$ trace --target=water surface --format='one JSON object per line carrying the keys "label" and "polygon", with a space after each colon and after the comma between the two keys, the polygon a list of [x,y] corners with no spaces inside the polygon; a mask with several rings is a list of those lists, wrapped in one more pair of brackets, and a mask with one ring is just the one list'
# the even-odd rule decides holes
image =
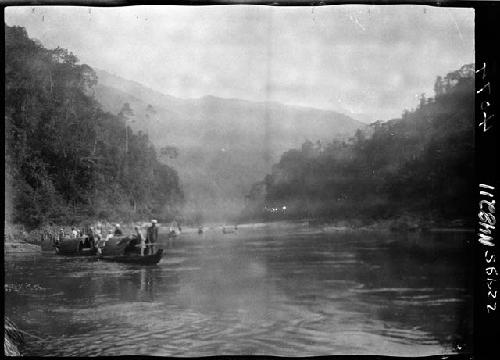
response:
{"label": "water surface", "polygon": [[241,227],[236,234],[223,235],[219,228],[202,234],[183,234],[172,243],[161,240],[167,254],[158,265],[149,267],[104,262],[82,257],[64,257],[49,253],[7,256],[5,264],[6,296],[5,311],[20,327],[41,339],[30,338],[25,349],[26,355],[47,355],[68,356],[142,354],[165,356],[206,356],[220,354],[261,354],[291,356],[305,356],[335,354],[378,354],[413,356],[471,351],[472,302],[467,242],[471,235],[458,233],[400,234],[364,232],[325,232],[306,228],[276,228],[264,227]]}

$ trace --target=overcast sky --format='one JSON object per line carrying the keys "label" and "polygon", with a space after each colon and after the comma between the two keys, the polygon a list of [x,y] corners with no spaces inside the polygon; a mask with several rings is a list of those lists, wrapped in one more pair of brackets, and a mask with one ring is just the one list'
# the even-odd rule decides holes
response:
{"label": "overcast sky", "polygon": [[402,110],[415,107],[419,94],[433,95],[433,85],[435,78],[474,61],[474,10],[420,6],[367,6],[363,5],[304,7],[237,6],[135,6],[112,8],[64,7],[8,7],[4,18],[8,25],[20,25],[27,28],[29,36],[38,39],[48,48],[60,46],[74,52],[82,62],[137,82],[164,93],[183,98],[194,98],[209,95],[260,101],[269,100],[290,104],[368,115],[373,120],[387,120],[401,115]]}

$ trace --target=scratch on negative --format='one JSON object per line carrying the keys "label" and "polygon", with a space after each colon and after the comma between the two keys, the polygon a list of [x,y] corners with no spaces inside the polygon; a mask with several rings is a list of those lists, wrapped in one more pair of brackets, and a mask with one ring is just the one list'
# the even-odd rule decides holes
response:
{"label": "scratch on negative", "polygon": [[462,42],[464,41],[462,33],[460,30],[460,28],[454,17],[452,13],[448,11],[448,13],[452,19],[454,23],[460,38],[462,41]]}
{"label": "scratch on negative", "polygon": [[366,30],[364,26],[363,28],[363,25],[359,22],[358,18],[354,15],[350,15],[350,20],[354,22],[357,25],[364,31]]}

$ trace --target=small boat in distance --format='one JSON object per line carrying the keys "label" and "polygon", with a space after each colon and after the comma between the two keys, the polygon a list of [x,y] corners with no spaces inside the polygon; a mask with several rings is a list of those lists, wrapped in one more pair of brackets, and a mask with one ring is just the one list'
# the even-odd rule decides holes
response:
{"label": "small boat in distance", "polygon": [[237,227],[236,224],[234,228],[229,228],[225,226],[222,227],[222,230],[223,234],[231,234],[236,232],[237,231]]}
{"label": "small boat in distance", "polygon": [[174,238],[181,234],[182,229],[181,228],[179,224],[175,220],[170,224],[168,236],[170,238]]}

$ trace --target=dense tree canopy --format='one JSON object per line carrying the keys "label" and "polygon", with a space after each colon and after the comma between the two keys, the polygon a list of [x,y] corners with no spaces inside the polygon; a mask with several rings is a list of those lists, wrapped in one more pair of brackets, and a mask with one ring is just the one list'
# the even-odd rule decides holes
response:
{"label": "dense tree canopy", "polygon": [[93,88],[98,80],[92,68],[79,62],[75,55],[62,48],[50,50],[28,37],[25,28],[5,26],[5,60],[6,196],[10,205],[6,210],[11,220],[31,226],[37,226],[50,221],[62,223],[77,222],[91,218],[126,220],[143,219],[152,216],[166,219],[173,216],[183,197],[175,170],[159,162],[154,148],[146,135],[140,132],[134,134],[127,124],[127,118],[133,111],[128,104],[124,104],[123,109],[117,116],[104,112],[93,96]]}
{"label": "dense tree canopy", "polygon": [[247,218],[259,218],[274,217],[272,213],[286,205],[286,211],[277,212],[280,217],[291,218],[317,217],[328,219],[382,219],[406,214],[433,219],[468,219],[473,199],[474,115],[474,68],[471,64],[436,80],[434,97],[428,98],[421,96],[418,108],[412,111],[405,110],[401,119],[373,123],[364,131],[358,130],[353,138],[348,141],[333,141],[325,146],[319,143],[305,142],[300,150],[291,150],[283,154],[279,163],[274,166],[272,174],[263,181],[255,185],[247,198],[247,207],[242,215]]}

